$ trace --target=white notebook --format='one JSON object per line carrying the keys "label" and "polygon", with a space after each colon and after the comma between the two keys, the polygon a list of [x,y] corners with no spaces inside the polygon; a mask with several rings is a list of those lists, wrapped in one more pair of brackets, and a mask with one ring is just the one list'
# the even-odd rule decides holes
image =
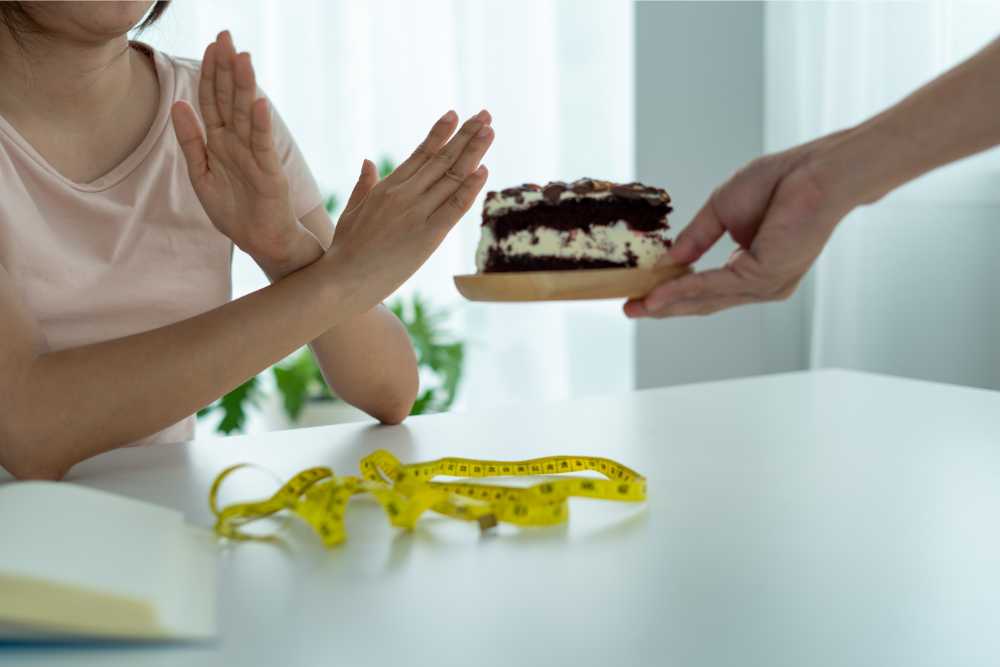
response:
{"label": "white notebook", "polygon": [[209,530],[188,525],[180,512],[68,483],[32,481],[0,485],[0,638],[203,639],[215,634],[215,543]]}

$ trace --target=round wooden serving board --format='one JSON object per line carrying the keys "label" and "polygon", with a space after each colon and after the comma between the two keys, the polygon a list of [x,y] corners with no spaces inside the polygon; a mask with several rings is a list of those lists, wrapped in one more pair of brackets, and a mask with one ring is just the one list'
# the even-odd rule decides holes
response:
{"label": "round wooden serving board", "polygon": [[523,272],[509,272],[459,275],[454,277],[455,284],[460,293],[468,300],[500,302],[634,298],[644,296],[660,283],[676,278],[691,272],[687,266],[665,266],[648,269],[624,268]]}

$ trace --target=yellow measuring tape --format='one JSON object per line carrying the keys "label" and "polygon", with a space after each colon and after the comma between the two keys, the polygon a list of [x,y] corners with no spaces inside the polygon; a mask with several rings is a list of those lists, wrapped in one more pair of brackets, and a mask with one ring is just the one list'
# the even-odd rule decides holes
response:
{"label": "yellow measuring tape", "polygon": [[[240,530],[242,526],[285,510],[292,512],[308,522],[329,548],[346,540],[343,516],[349,499],[356,494],[370,493],[384,509],[392,525],[410,530],[427,509],[458,520],[477,521],[484,531],[502,521],[523,526],[538,526],[564,523],[568,517],[567,499],[571,497],[584,497],[617,501],[640,502],[646,499],[646,479],[636,472],[610,459],[578,456],[556,456],[520,461],[493,461],[449,457],[423,463],[403,464],[387,451],[379,450],[361,460],[361,477],[351,476],[338,477],[327,467],[311,468],[298,473],[269,498],[260,501],[240,503],[218,508],[218,492],[225,479],[248,464],[234,465],[222,471],[211,485],[209,504],[216,517],[215,531],[218,535],[237,540],[258,540],[263,538]],[[438,476],[474,478],[542,476],[589,470],[603,475],[605,479],[579,476],[553,477],[527,488],[460,481],[451,482],[433,481]]]}

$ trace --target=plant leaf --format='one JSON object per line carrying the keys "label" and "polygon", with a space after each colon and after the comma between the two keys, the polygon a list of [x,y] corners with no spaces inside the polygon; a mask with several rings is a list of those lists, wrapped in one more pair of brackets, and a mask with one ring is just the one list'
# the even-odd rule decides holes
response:
{"label": "plant leaf", "polygon": [[440,411],[448,410],[454,402],[461,377],[464,363],[464,344],[459,342],[437,347],[442,378],[442,388],[445,394],[441,402]]}
{"label": "plant leaf", "polygon": [[290,421],[297,422],[306,403],[310,401],[324,401],[339,400],[328,387],[315,357],[309,347],[303,347],[298,353],[272,368],[278,391],[282,396],[283,407]]}
{"label": "plant leaf", "polygon": [[278,390],[282,397],[283,408],[290,421],[297,422],[305,403],[307,394],[307,384],[299,374],[293,370],[275,365],[272,369]]}
{"label": "plant leaf", "polygon": [[410,414],[413,415],[419,415],[428,412],[434,397],[434,392],[432,389],[428,389],[419,395],[412,407]]}
{"label": "plant leaf", "polygon": [[380,159],[377,165],[378,173],[380,179],[384,178],[393,172],[395,168],[394,162],[387,155],[383,155]]}
{"label": "plant leaf", "polygon": [[403,308],[403,303],[402,299],[397,298],[390,302],[387,307],[390,311],[401,321],[406,324],[404,317]]}
{"label": "plant leaf", "polygon": [[247,416],[246,411],[247,404],[256,405],[260,394],[260,389],[258,385],[258,377],[254,376],[218,400],[218,407],[223,411],[223,416],[216,430],[227,435],[235,431],[242,432],[245,426]]}
{"label": "plant leaf", "polygon": [[328,214],[333,217],[337,210],[339,205],[339,199],[336,194],[330,193],[324,201],[324,207]]}
{"label": "plant leaf", "polygon": [[398,298],[389,303],[389,308],[406,327],[416,354],[419,366],[430,371],[434,382],[424,382],[423,391],[416,401],[410,414],[421,414],[446,410],[454,403],[464,367],[464,343],[447,340],[451,337],[443,327],[450,312],[446,309],[435,309],[418,293],[414,293],[409,300]]}

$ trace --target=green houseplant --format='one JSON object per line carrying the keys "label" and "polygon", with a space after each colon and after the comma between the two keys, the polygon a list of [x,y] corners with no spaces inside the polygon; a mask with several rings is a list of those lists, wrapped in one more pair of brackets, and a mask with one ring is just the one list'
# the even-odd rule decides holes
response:
{"label": "green houseplant", "polygon": [[[421,389],[411,411],[414,415],[448,410],[454,401],[463,372],[465,347],[463,342],[455,340],[445,326],[449,312],[434,307],[418,293],[407,299],[398,297],[387,306],[402,321],[408,332],[416,353],[421,377]],[[313,354],[308,347],[304,347],[295,354],[271,368],[275,386],[281,397],[283,411],[291,423],[297,423],[307,405],[341,401],[328,388]],[[256,375],[199,412],[199,418],[222,413],[216,431],[226,434],[243,431],[251,406],[259,407],[266,394],[266,388],[260,376]],[[332,193],[323,203],[333,218],[339,207],[339,199]],[[389,158],[382,158],[378,165],[380,177],[390,174],[394,167]]]}

